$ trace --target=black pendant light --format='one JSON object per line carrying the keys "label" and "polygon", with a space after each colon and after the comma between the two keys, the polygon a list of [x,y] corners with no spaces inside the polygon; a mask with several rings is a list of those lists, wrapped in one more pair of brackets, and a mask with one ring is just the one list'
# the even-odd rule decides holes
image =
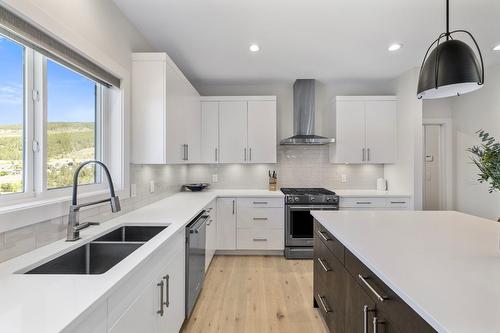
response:
{"label": "black pendant light", "polygon": [[[446,0],[446,32],[439,35],[439,37],[431,44],[426,53],[420,71],[417,95],[418,99],[433,99],[454,96],[458,96],[481,88],[484,83],[484,67],[482,55],[478,45],[471,33],[465,30],[459,30],[449,31],[449,0]],[[479,55],[480,61],[479,65],[475,54],[471,47],[462,41],[454,39],[453,35],[459,33],[463,33],[469,36],[473,41]],[[430,52],[434,45],[436,47]]]}

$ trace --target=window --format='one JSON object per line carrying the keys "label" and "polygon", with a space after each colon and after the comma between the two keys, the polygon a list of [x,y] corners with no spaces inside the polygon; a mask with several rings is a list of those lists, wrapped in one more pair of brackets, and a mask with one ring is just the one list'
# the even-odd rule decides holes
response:
{"label": "window", "polygon": [[25,121],[25,105],[24,101],[25,81],[24,75],[25,69],[25,48],[9,39],[5,38],[0,35],[0,146],[0,194],[25,192],[25,160],[24,147],[25,129],[24,125]]}
{"label": "window", "polygon": [[[100,86],[93,81],[48,59],[46,68],[47,85],[47,188],[52,189],[70,186],[73,182],[73,173],[80,163],[89,160],[99,159],[99,149],[98,121],[100,117]],[[92,165],[81,170],[79,184],[93,184],[99,182],[96,167]]]}
{"label": "window", "polygon": [[[103,160],[103,142],[101,130],[103,126],[102,112],[104,95],[107,88],[43,55],[0,34],[0,205],[7,198],[55,196],[69,193],[67,187],[72,185],[74,172],[81,163],[88,160]],[[89,165],[80,172],[79,184],[86,184],[87,191],[101,188],[100,169],[93,165]]]}

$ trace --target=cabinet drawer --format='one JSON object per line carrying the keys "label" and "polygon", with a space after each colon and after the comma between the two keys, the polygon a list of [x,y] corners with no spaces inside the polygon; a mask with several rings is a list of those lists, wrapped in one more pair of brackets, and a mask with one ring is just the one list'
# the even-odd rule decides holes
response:
{"label": "cabinet drawer", "polygon": [[314,226],[314,238],[320,239],[326,246],[335,256],[341,263],[344,263],[344,253],[345,249],[343,245],[328,231],[318,222],[315,219]]}
{"label": "cabinet drawer", "polygon": [[242,207],[238,210],[237,223],[237,228],[260,228],[268,229],[279,228],[284,229],[284,212],[283,208],[262,208]]}
{"label": "cabinet drawer", "polygon": [[376,303],[377,312],[383,313],[388,322],[402,332],[435,332],[435,330],[409,306],[381,280],[374,274],[358,259],[353,255],[350,251],[346,250],[345,257],[345,264],[346,268],[353,277]]}
{"label": "cabinet drawer", "polygon": [[386,198],[386,207],[389,208],[408,208],[409,206],[409,198]]}
{"label": "cabinet drawer", "polygon": [[238,201],[238,209],[245,207],[260,208],[282,208],[284,205],[284,198],[255,197],[257,198],[239,198]]}
{"label": "cabinet drawer", "polygon": [[340,208],[382,208],[386,207],[386,198],[365,197],[353,198],[349,198],[351,197],[345,198],[341,197],[339,204]]}
{"label": "cabinet drawer", "polygon": [[242,250],[284,250],[284,229],[283,228],[279,229],[237,229],[237,249]]}

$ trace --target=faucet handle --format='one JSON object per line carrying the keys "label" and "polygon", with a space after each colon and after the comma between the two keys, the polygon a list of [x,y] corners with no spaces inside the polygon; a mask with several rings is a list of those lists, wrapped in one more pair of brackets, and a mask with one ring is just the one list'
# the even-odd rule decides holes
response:
{"label": "faucet handle", "polygon": [[78,224],[78,225],[74,227],[75,232],[76,231],[79,231],[86,228],[92,226],[101,224],[98,222],[86,222],[84,223]]}

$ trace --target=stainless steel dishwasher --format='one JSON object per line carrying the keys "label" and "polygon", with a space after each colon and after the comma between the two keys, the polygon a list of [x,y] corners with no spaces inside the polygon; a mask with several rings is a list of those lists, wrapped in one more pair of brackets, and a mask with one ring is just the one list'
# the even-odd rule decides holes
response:
{"label": "stainless steel dishwasher", "polygon": [[202,211],[194,220],[187,225],[186,230],[186,318],[189,318],[191,314],[203,285],[205,272],[206,223],[209,216],[205,211]]}

